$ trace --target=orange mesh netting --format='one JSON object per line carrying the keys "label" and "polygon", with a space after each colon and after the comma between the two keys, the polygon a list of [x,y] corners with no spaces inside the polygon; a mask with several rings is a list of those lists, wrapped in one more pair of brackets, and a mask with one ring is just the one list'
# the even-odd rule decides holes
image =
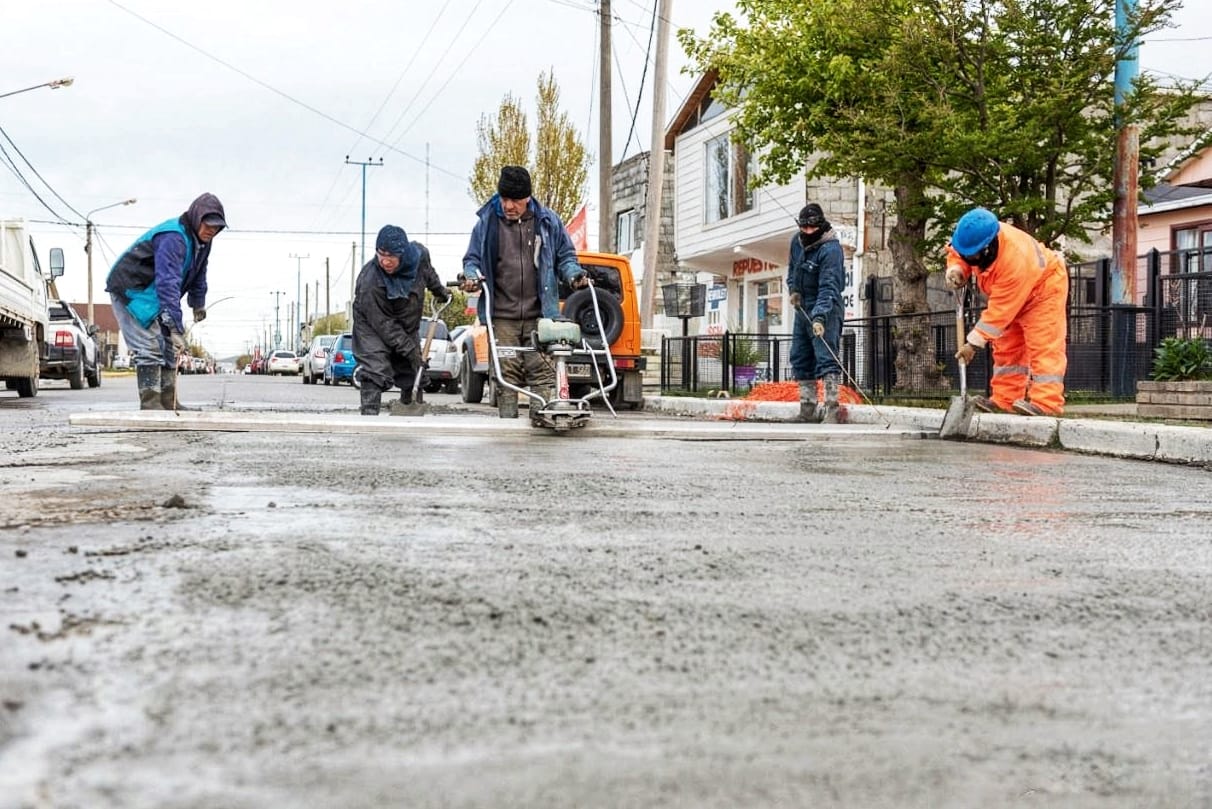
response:
{"label": "orange mesh netting", "polygon": [[[744,398],[750,401],[774,401],[799,402],[799,383],[795,381],[788,381],[775,383],[758,383]],[[861,400],[858,394],[851,388],[845,385],[839,385],[838,400],[840,404],[858,404]],[[817,401],[823,400],[824,394],[824,380],[816,380]]]}
{"label": "orange mesh netting", "polygon": [[[762,401],[799,402],[799,384],[795,381],[773,383],[760,383],[754,386],[743,400],[730,402],[719,417],[723,420],[741,421],[750,418],[756,410],[756,403]],[[854,389],[844,385],[839,385],[838,401],[843,405],[860,403],[861,399]],[[817,380],[817,402],[824,399],[824,380]]]}

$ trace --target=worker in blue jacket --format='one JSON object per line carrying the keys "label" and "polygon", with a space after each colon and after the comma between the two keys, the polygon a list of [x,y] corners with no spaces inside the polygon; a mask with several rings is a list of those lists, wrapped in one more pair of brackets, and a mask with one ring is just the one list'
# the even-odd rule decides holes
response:
{"label": "worker in blue jacket", "polygon": [[[557,318],[560,313],[557,275],[576,289],[587,285],[589,281],[559,215],[533,198],[531,175],[523,166],[502,167],[496,193],[479,210],[463,262],[464,292],[477,293],[484,283],[490,287],[493,333],[498,344],[508,346],[525,345],[539,318]],[[501,374],[509,384],[530,389],[549,402],[555,395],[555,370],[550,359],[535,352],[524,352],[521,357],[501,359]],[[505,389],[497,392],[498,414],[502,419],[518,417],[518,393]],[[480,295],[478,313],[482,323],[487,323],[485,297]],[[531,409],[531,420],[536,421],[537,407]]]}
{"label": "worker in blue jacket", "polygon": [[186,212],[147,231],[117,258],[107,277],[106,290],[110,294],[116,319],[135,363],[141,410],[182,409],[177,400],[177,358],[188,352],[180,300],[187,295],[195,323],[206,318],[207,266],[214,237],[226,227],[224,208],[216,195],[204,193],[193,201]]}
{"label": "worker in blue jacket", "polygon": [[[799,230],[791,239],[787,281],[793,313],[793,328],[790,360],[795,377],[799,381],[800,407],[797,421],[835,423],[838,419],[838,394],[842,370],[838,361],[839,349],[844,310],[841,294],[845,284],[844,257],[841,244],[818,203],[809,203],[800,212],[796,219]],[[824,380],[824,400],[817,404],[817,380]]]}

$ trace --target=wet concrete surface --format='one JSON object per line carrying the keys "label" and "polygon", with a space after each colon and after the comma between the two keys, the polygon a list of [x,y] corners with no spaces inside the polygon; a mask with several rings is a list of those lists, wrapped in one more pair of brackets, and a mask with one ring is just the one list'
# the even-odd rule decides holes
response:
{"label": "wet concrete surface", "polygon": [[[818,441],[683,441],[670,438],[137,432],[66,427],[68,412],[129,408],[134,392],[109,381],[98,391],[46,390],[33,402],[0,396],[0,807],[501,807],[506,806],[1193,807],[1212,806],[1212,479],[1205,470],[996,446],[857,435]],[[356,406],[356,394],[273,379],[183,380],[183,388],[208,407],[334,412]],[[435,395],[451,413],[490,419],[488,412]]]}

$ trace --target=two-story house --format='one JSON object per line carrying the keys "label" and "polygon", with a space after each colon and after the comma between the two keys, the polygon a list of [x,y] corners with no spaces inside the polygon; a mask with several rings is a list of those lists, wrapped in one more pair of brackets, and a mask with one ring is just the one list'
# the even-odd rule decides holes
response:
{"label": "two-story house", "polygon": [[[665,147],[674,157],[673,241],[677,271],[696,273],[712,282],[714,307],[695,331],[733,330],[763,334],[788,334],[793,324],[785,281],[791,238],[797,233],[796,214],[810,200],[821,205],[841,240],[847,261],[846,317],[865,315],[858,298],[866,275],[874,272],[884,246],[882,237],[888,194],[872,193],[861,180],[808,180],[804,171],[783,184],[756,186],[753,181],[757,168],[755,157],[733,139],[732,113],[713,96],[717,75],[710,71],[703,76],[679,108],[666,131]],[[872,229],[878,239],[872,245]]]}

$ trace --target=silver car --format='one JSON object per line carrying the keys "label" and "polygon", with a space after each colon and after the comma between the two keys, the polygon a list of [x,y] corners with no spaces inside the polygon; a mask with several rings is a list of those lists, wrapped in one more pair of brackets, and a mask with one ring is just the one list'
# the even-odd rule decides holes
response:
{"label": "silver car", "polygon": [[302,366],[301,371],[303,384],[314,384],[323,379],[328,353],[337,337],[334,333],[314,337],[308,350],[302,359]]}
{"label": "silver car", "polygon": [[[457,393],[459,389],[459,354],[450,344],[450,334],[445,323],[438,319],[435,323],[434,335],[429,350],[425,391],[431,393],[444,389],[448,393]],[[430,325],[430,318],[421,318],[418,343],[423,347]]]}

